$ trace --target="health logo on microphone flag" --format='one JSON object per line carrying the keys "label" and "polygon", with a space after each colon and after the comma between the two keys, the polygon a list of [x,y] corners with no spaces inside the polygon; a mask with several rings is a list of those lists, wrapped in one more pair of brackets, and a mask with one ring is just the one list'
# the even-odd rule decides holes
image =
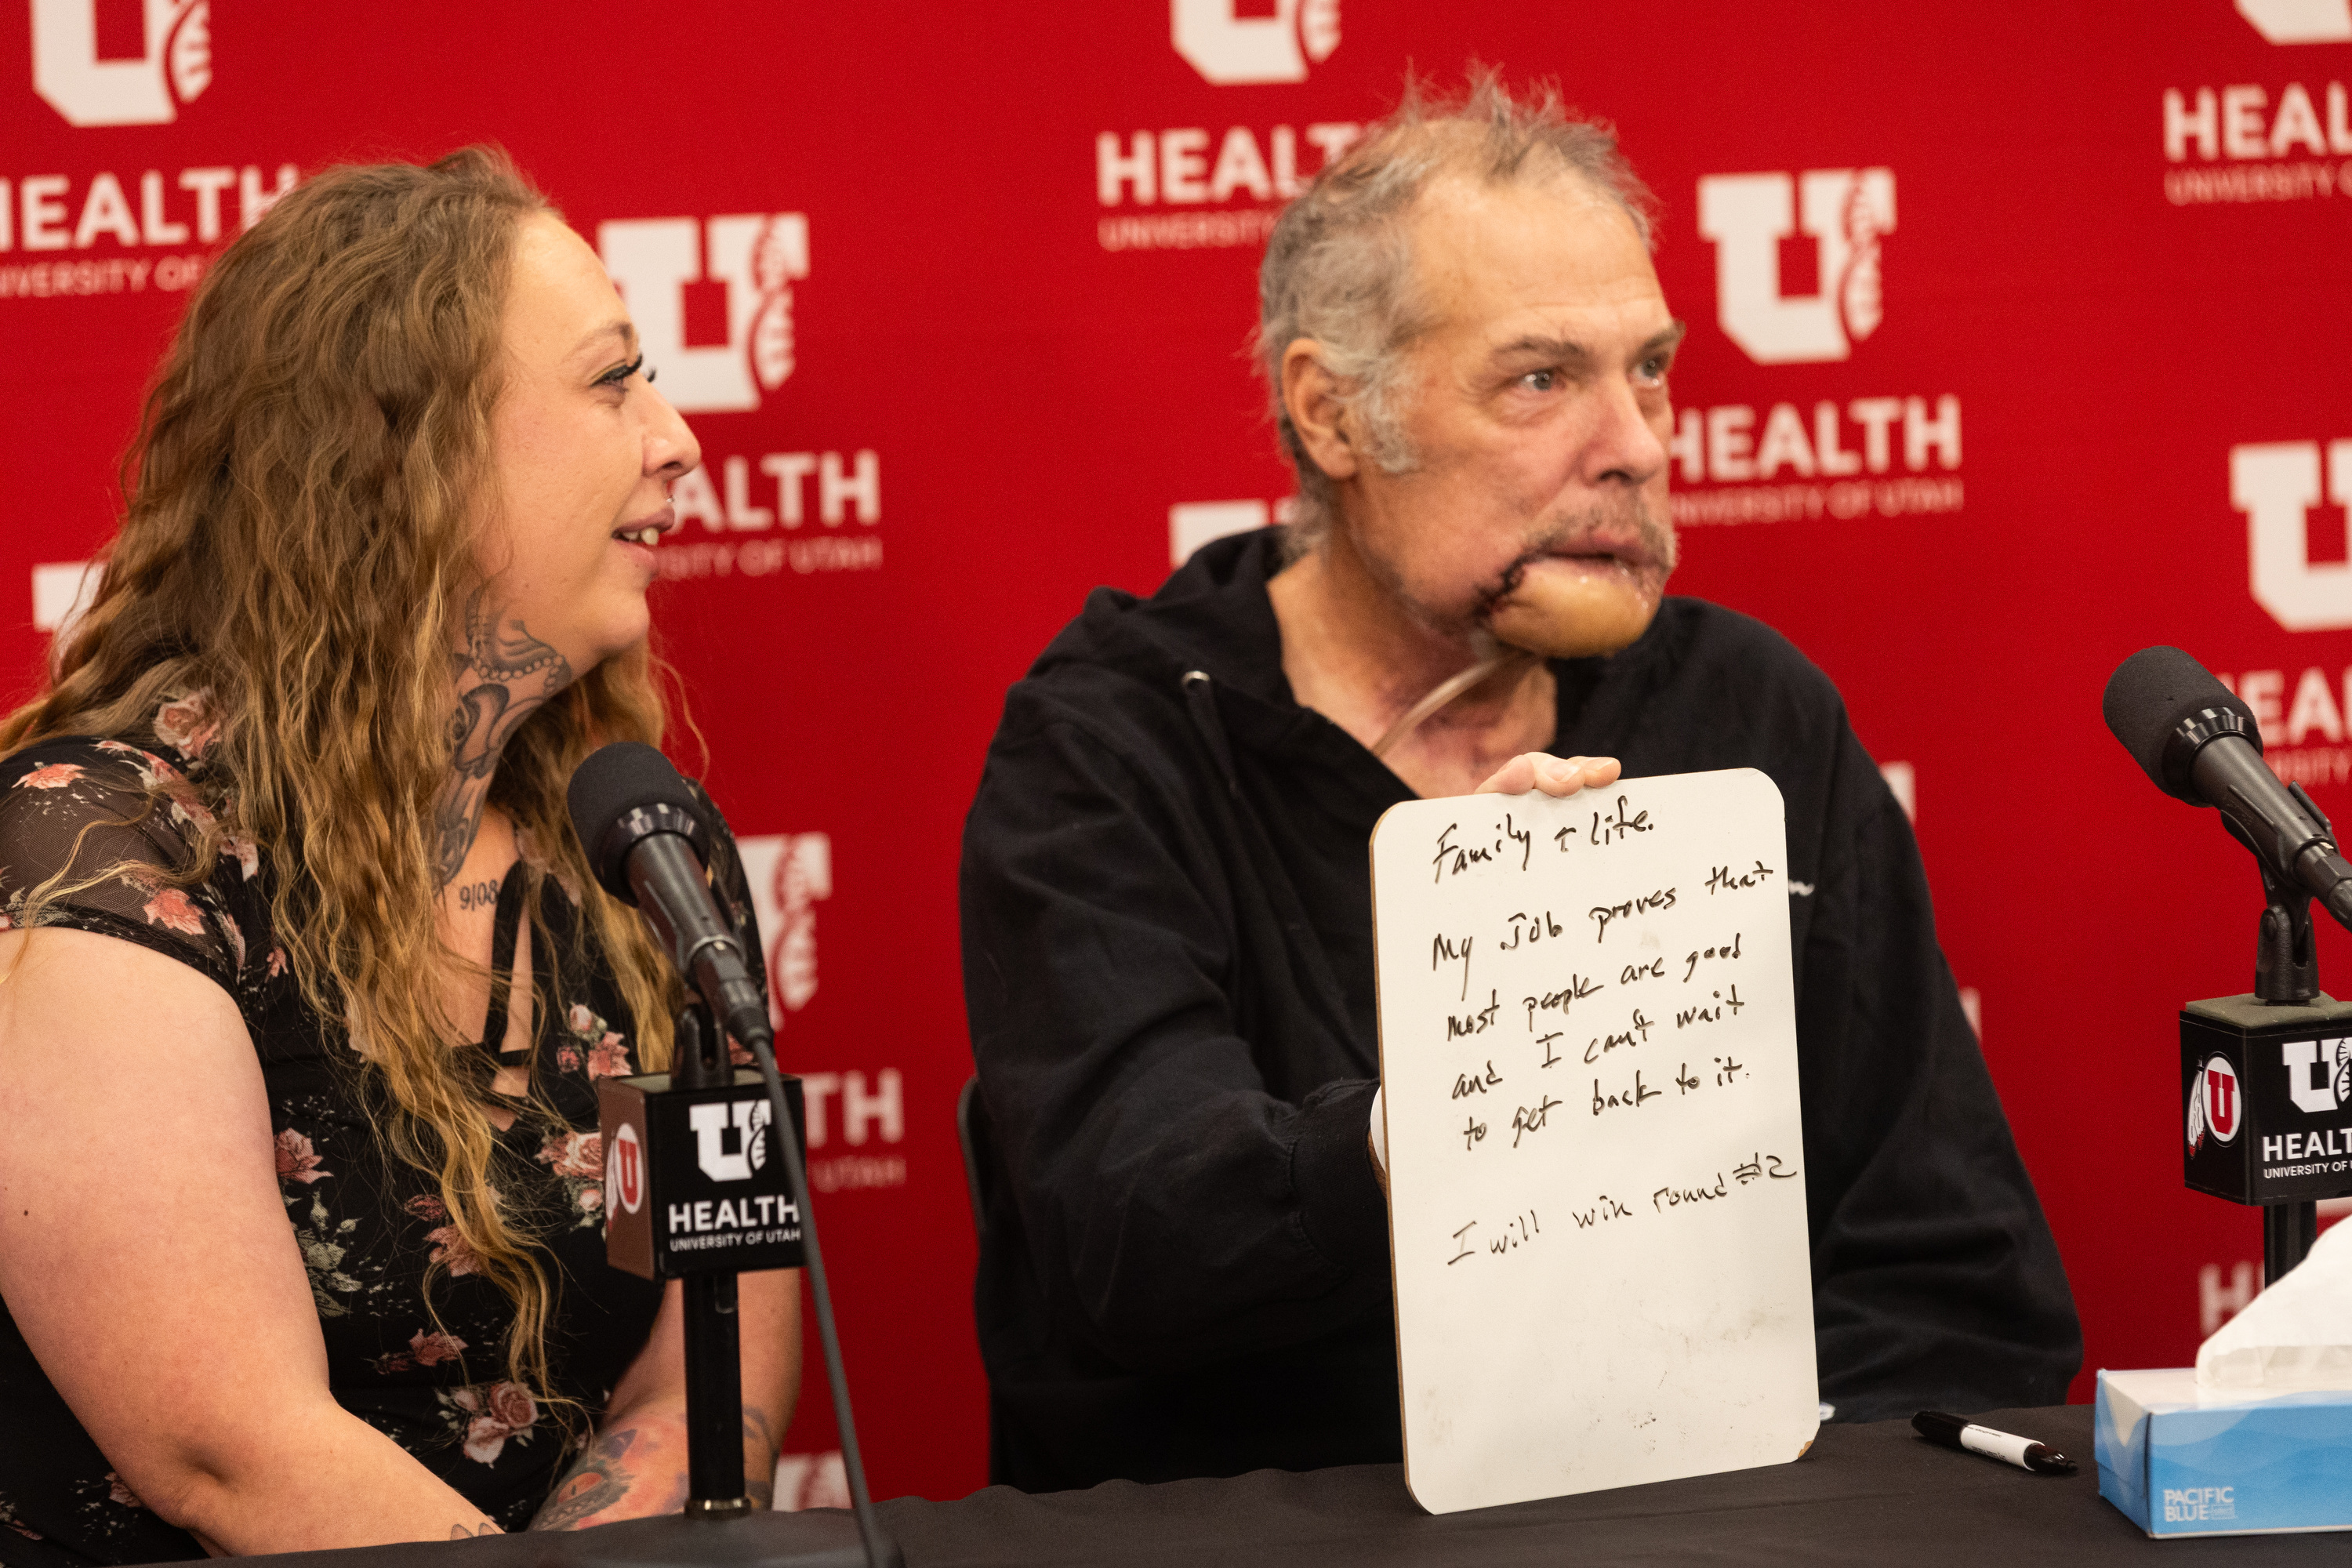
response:
{"label": "health logo on microphone flag", "polygon": [[2282,1045],[2282,1059],[2287,1075],[2290,1099],[2298,1110],[2310,1114],[2331,1115],[2352,1098],[2352,1037],[2326,1040],[2290,1041]]}

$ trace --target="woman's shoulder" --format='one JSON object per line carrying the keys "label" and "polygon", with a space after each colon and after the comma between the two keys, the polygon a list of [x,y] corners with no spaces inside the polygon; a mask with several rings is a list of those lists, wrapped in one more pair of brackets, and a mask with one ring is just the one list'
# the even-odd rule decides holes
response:
{"label": "woman's shoulder", "polygon": [[[146,829],[135,835],[145,847],[125,851],[146,860],[184,846],[184,834],[169,835],[176,843],[155,843],[157,828],[192,826],[191,806],[202,811],[203,804],[187,780],[184,759],[163,748],[143,747],[124,740],[88,735],[49,737],[0,758],[0,851],[11,865],[47,858],[41,847],[59,832],[76,836],[93,828]],[[153,803],[160,794],[166,803],[163,820],[154,820]],[[171,822],[174,804],[187,823]]]}
{"label": "woman's shoulder", "polygon": [[[237,862],[247,879],[255,873],[255,855],[238,834],[221,831],[212,791],[204,787],[202,754],[149,735],[127,737],[70,735],[47,738],[0,758],[0,842],[47,823],[135,829],[152,853],[178,862],[208,835],[215,836],[224,855]],[[136,849],[125,849],[136,858],[152,858]]]}
{"label": "woman's shoulder", "polygon": [[73,733],[47,737],[0,758],[0,792],[32,791],[26,797],[55,808],[131,795],[163,796],[168,816],[181,827],[200,827],[211,818],[209,808],[197,812],[208,792],[200,786],[219,727],[207,693],[163,699],[150,721],[132,733]]}
{"label": "woman's shoulder", "polygon": [[[184,961],[232,988],[263,931],[262,901],[241,896],[261,869],[256,847],[235,832],[223,830],[205,793],[192,777],[201,760],[154,736],[69,735],[47,738],[0,758],[0,928],[51,924],[118,936]],[[196,858],[208,837],[215,850],[210,874],[196,877]]]}
{"label": "woman's shoulder", "polygon": [[84,795],[93,790],[146,790],[148,776],[158,776],[162,769],[184,777],[187,761],[159,742],[140,745],[125,740],[94,735],[79,734],[48,737],[0,757],[0,790],[19,788]]}

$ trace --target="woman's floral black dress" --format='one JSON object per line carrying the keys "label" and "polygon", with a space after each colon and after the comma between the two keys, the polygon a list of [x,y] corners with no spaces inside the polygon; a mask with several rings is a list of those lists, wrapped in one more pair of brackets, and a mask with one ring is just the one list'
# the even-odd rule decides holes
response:
{"label": "woman's floral black dress", "polygon": [[[21,920],[26,893],[72,857],[76,878],[125,861],[131,868],[48,910],[41,922],[102,933],[177,958],[211,977],[236,1000],[260,1059],[275,1131],[281,1195],[313,1289],[336,1400],[393,1438],[508,1530],[526,1524],[570,1458],[562,1426],[503,1371],[509,1302],[477,1272],[430,1180],[380,1148],[370,1107],[376,1092],[342,1030],[306,1008],[272,929],[266,867],[252,847],[230,838],[208,879],[183,889],[137,868],[185,864],[184,831],[206,820],[201,755],[209,738],[200,708],[173,703],[158,713],[154,739],[51,741],[0,760],[0,929]],[[635,1072],[635,1029],[602,954],[572,942],[582,920],[574,891],[541,868],[527,844],[522,863],[504,879],[499,917],[509,931],[530,898],[561,955],[587,951],[586,965],[533,951],[539,989],[533,1075],[561,1120],[526,1111],[499,1139],[501,1203],[538,1228],[561,1298],[549,1347],[555,1389],[595,1414],[649,1334],[660,1289],[605,1264],[594,1079]],[[0,1302],[0,1563],[144,1563],[205,1555],[194,1541],[141,1506],[53,1387]],[[713,810],[715,884],[760,952],[732,843]],[[425,1274],[435,1263],[434,1309],[425,1310]],[[150,788],[161,788],[167,803],[149,810]]]}

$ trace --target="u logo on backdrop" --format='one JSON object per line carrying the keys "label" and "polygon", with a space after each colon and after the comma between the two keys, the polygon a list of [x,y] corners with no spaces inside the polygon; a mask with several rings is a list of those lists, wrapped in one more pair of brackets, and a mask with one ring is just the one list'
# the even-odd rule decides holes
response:
{"label": "u logo on backdrop", "polygon": [[142,18],[143,52],[134,58],[100,58],[96,0],[29,0],[34,90],[70,124],[79,127],[168,123],[175,120],[179,106],[198,97],[210,83],[212,71],[208,0],[143,0]]}
{"label": "u logo on backdrop", "polygon": [[1276,0],[1274,16],[1244,17],[1236,14],[1236,0],[1171,0],[1171,42],[1175,49],[1205,80],[1216,85],[1281,83],[1305,81],[1311,65],[1328,58],[1340,42],[1340,0]]}
{"label": "u logo on backdrop", "polygon": [[[611,220],[598,226],[598,247],[605,267],[627,300],[648,359],[661,373],[660,389],[681,413],[741,412],[759,408],[762,391],[776,391],[792,374],[796,363],[792,284],[809,277],[809,224],[800,212],[722,216],[717,217]],[[726,289],[725,343],[688,347],[685,311],[686,287],[703,282],[717,282]]]}
{"label": "u logo on backdrop", "polygon": [[833,896],[831,837],[822,831],[793,834],[740,837],[736,843],[752,899],[758,929],[765,941],[771,1019],[781,1029],[788,1013],[799,1011],[813,999],[818,988],[815,904]]}
{"label": "u logo on backdrop", "polygon": [[[2236,444],[2229,452],[2231,504],[2247,518],[2250,593],[2282,627],[2290,631],[2334,630],[2352,626],[2352,563],[2311,560],[2308,516],[2323,500],[2323,447],[2315,441]],[[2352,441],[2338,439],[2325,447],[2325,497],[2334,506],[2352,509]]]}
{"label": "u logo on backdrop", "polygon": [[[1881,237],[1895,229],[1895,177],[1890,170],[1880,167],[1704,176],[1698,182],[1698,229],[1716,247],[1719,324],[1726,334],[1759,364],[1843,361],[1880,326],[1885,315]],[[1811,295],[1788,296],[1781,291],[1779,244],[1800,232],[1815,241],[1819,286]]]}
{"label": "u logo on backdrop", "polygon": [[2236,10],[2267,41],[2276,45],[2352,41],[2352,0],[2236,0]]}
{"label": "u logo on backdrop", "polygon": [[[2292,633],[2352,628],[2352,563],[2311,560],[2309,515],[2323,503],[2352,510],[2352,440],[2242,442],[2228,449],[2230,504],[2246,517],[2250,595],[2281,627]],[[2352,0],[2235,0],[2234,10],[2268,43],[2284,46],[2352,42]],[[2342,150],[2333,138],[2326,144],[2301,84],[2290,84],[2266,146],[2273,159],[2301,141],[2317,151]],[[2194,137],[2210,161],[2220,148],[2210,120],[2213,96],[2210,89],[2195,95],[2209,122],[2202,127],[2184,113],[2186,94],[2167,93],[2167,154],[2175,163],[2184,158]],[[2287,110],[2299,103],[2309,140],[2286,128],[2298,123]],[[2261,157],[2259,134],[2252,153],[2228,143],[2231,158]],[[2231,94],[2250,93],[2258,110],[2265,96],[2256,88],[2231,88]]]}

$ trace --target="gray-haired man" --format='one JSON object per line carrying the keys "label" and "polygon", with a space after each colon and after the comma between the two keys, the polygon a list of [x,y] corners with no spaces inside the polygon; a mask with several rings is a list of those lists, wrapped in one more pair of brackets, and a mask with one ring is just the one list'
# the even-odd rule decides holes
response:
{"label": "gray-haired man", "polygon": [[1365,1139],[1377,1068],[1365,842],[1381,811],[1416,794],[1574,789],[1633,773],[1758,766],[1785,797],[1822,1397],[1848,1419],[2059,1402],[2080,1360],[2080,1334],[2059,1259],[1939,952],[1916,847],[1825,677],[1765,626],[1696,600],[1661,598],[1675,553],[1666,504],[1669,369],[1681,335],[1650,263],[1644,193],[1606,132],[1480,81],[1461,107],[1407,106],[1325,173],[1279,221],[1263,268],[1261,351],[1302,504],[1290,530],[1208,545],[1147,602],[1102,589],[1012,691],[966,830],[962,889],[967,1007],[999,1162],[976,1289],[998,1479],[1034,1489],[1396,1458],[1400,1438],[1383,1205]]}

